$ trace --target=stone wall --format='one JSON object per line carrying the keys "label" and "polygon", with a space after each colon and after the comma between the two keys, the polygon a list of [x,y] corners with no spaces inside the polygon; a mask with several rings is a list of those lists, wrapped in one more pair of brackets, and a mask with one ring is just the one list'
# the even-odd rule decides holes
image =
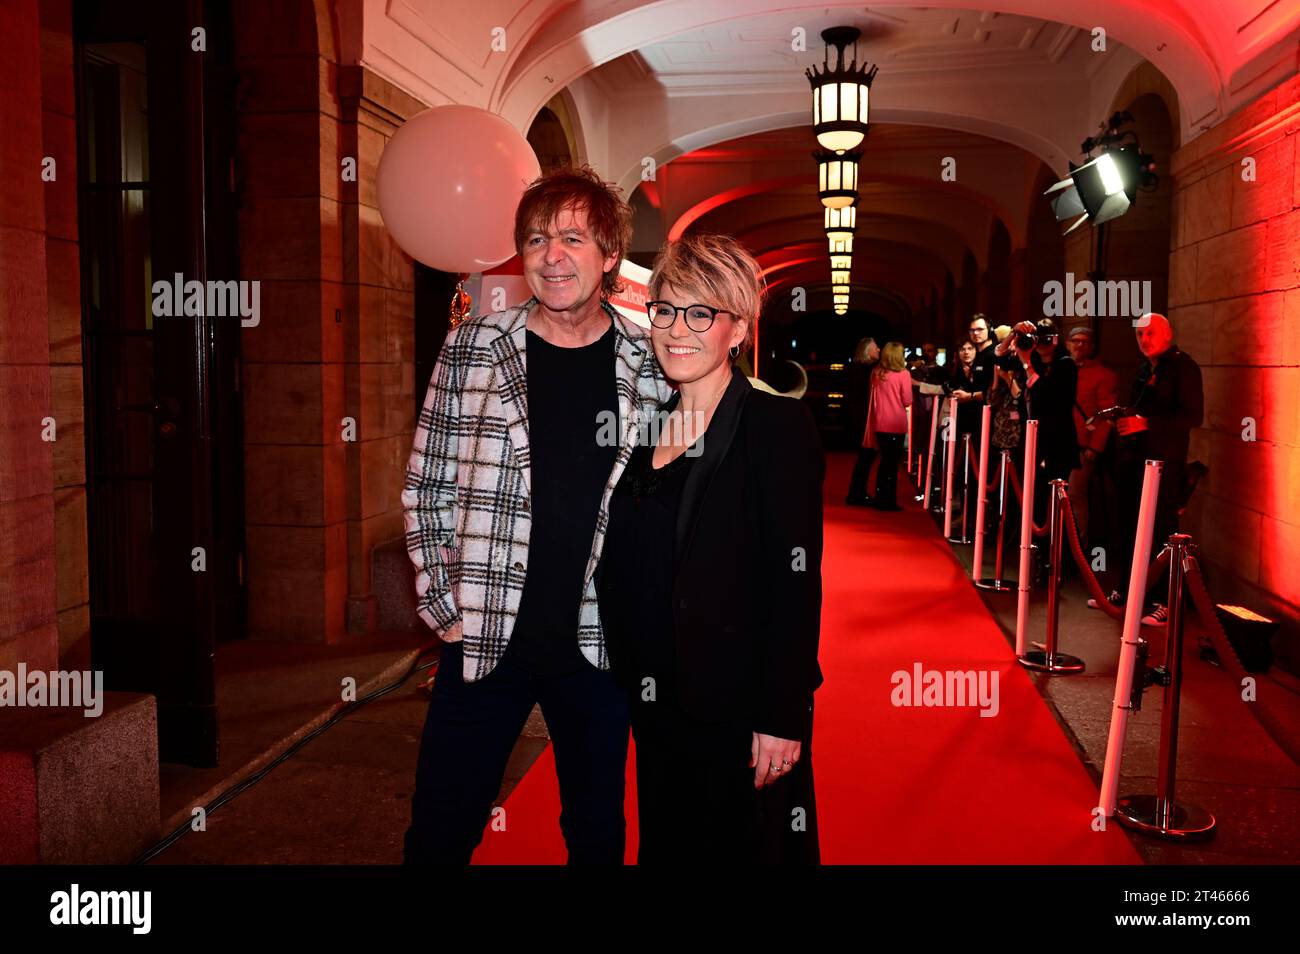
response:
{"label": "stone wall", "polygon": [[[77,184],[70,1],[62,0],[17,0],[0,6],[0,183],[0,344],[0,528],[0,668],[13,669],[20,660],[34,668],[83,667],[89,664],[85,478],[77,225]],[[46,418],[53,418],[55,441],[45,440]],[[53,178],[42,178],[44,169],[52,169]]]}
{"label": "stone wall", "polygon": [[313,23],[305,5],[262,6],[250,2],[237,5],[238,54],[241,278],[262,280],[263,323],[242,330],[245,439],[246,520],[249,633],[252,637],[326,643],[375,628],[370,582],[370,549],[402,533],[400,493],[414,429],[413,265],[383,229],[374,191],[374,175],[383,145],[403,119],[424,106],[362,68],[338,65],[330,23]]}
{"label": "stone wall", "polygon": [[[1173,156],[1174,196],[1169,304],[1179,344],[1202,365],[1207,408],[1204,426],[1193,434],[1192,456],[1209,464],[1210,472],[1190,510],[1189,528],[1201,544],[1213,570],[1212,592],[1222,600],[1243,600],[1259,610],[1281,614],[1291,623],[1280,647],[1294,669],[1299,658],[1295,625],[1300,615],[1300,576],[1292,562],[1300,549],[1300,176],[1297,172],[1297,134],[1300,130],[1300,80],[1300,76],[1284,83],[1177,151]],[[1253,181],[1243,175],[1253,166]]]}

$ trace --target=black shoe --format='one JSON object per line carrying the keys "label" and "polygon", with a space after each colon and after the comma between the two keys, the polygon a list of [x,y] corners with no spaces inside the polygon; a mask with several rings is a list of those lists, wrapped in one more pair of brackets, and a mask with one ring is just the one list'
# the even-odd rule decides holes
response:
{"label": "black shoe", "polygon": [[1169,618],[1168,608],[1163,604],[1159,603],[1155,603],[1149,611],[1142,617],[1141,622],[1144,626],[1163,627],[1167,625]]}

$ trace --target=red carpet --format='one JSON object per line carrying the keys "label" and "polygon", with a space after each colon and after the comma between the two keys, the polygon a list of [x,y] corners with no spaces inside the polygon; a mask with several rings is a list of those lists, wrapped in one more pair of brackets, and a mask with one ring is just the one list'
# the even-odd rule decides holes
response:
{"label": "red carpet", "polygon": [[[841,505],[851,462],[847,455],[831,454],[827,479],[821,662],[826,682],[816,695],[814,762],[822,857],[825,863],[943,864],[984,863],[1137,864],[1140,859],[1116,822],[1103,834],[1090,828],[1098,790],[1003,636],[930,519],[907,497],[903,513],[886,514]],[[487,831],[475,864],[561,864],[565,859],[553,758],[548,747],[506,801],[506,831]],[[999,710],[995,717],[981,717],[977,708],[894,707],[892,674],[920,662],[925,670],[990,670],[998,672]],[[628,759],[628,863],[635,859],[636,821],[632,761]]]}

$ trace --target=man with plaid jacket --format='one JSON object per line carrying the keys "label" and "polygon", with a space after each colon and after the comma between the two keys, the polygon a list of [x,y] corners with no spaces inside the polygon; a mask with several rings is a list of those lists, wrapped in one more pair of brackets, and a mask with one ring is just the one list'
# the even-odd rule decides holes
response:
{"label": "man with plaid jacket", "polygon": [[615,189],[586,167],[544,176],[527,189],[516,212],[515,242],[533,298],[519,307],[470,319],[449,332],[436,364],[419,420],[402,498],[410,557],[415,564],[419,615],[444,641],[422,739],[404,862],[466,864],[480,843],[511,751],[534,704],[539,704],[551,735],[562,802],[561,826],[572,863],[623,863],[625,829],[623,810],[629,719],[627,698],[610,675],[592,576],[601,554],[610,497],[644,424],[670,393],[645,331],[619,314],[607,301],[631,238],[631,210]]}

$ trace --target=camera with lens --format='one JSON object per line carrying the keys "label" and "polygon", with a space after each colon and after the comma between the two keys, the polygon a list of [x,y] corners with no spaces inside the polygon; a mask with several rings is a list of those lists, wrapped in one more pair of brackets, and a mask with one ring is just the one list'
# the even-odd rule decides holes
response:
{"label": "camera with lens", "polygon": [[1053,329],[1043,327],[1041,322],[1036,332],[1018,332],[1016,336],[1016,345],[1018,349],[1023,350],[1033,348],[1040,344],[1053,345],[1059,337]]}

